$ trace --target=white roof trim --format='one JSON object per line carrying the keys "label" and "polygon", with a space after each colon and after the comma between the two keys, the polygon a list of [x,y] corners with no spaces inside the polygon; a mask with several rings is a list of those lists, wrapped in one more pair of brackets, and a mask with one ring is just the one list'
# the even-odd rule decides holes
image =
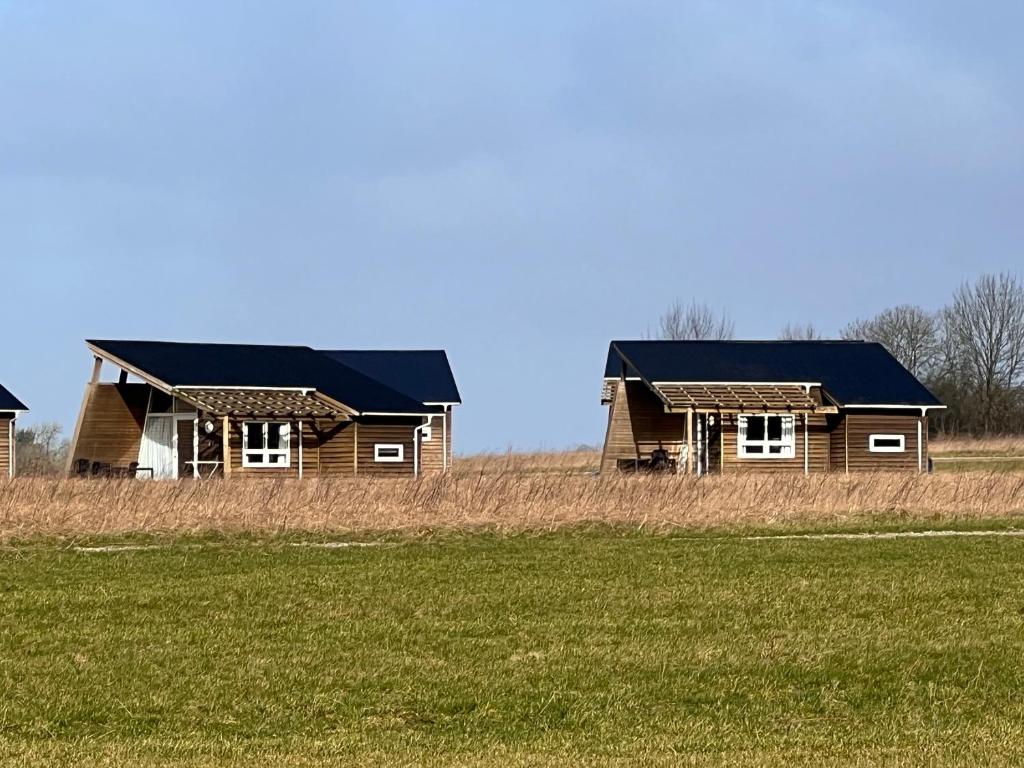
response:
{"label": "white roof trim", "polygon": [[363,412],[358,415],[365,416],[378,416],[413,417],[440,416],[441,414],[434,412],[408,413],[409,412]]}
{"label": "white roof trim", "polygon": [[839,406],[843,409],[891,409],[914,410],[947,409],[947,406],[943,405],[899,404],[848,404]]}

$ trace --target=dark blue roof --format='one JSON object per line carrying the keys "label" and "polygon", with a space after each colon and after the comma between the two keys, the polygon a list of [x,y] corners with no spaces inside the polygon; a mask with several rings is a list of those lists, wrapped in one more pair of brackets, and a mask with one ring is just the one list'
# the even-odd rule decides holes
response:
{"label": "dark blue roof", "polygon": [[23,403],[4,387],[0,384],[0,411],[28,411],[27,406]]}
{"label": "dark blue roof", "polygon": [[94,347],[172,387],[200,386],[239,387],[305,387],[312,388],[362,413],[423,413],[433,410],[389,386],[308,347],[263,345],[192,343],[114,340],[86,340]]}
{"label": "dark blue roof", "polygon": [[422,403],[461,403],[461,399],[445,350],[322,350],[323,354],[368,376]]}
{"label": "dark blue roof", "polygon": [[896,405],[933,406],[942,404],[879,343],[858,341],[612,341],[605,373],[607,378],[620,376],[623,360],[649,382],[770,382],[819,383],[842,405]]}

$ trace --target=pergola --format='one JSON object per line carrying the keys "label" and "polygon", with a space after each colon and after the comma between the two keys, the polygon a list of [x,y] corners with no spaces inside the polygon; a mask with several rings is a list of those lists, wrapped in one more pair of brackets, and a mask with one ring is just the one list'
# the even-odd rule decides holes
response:
{"label": "pergola", "polygon": [[202,388],[179,387],[174,389],[174,395],[211,415],[222,417],[284,418],[336,419],[349,416],[352,411],[313,389]]}
{"label": "pergola", "polygon": [[748,384],[654,383],[654,388],[664,401],[669,412],[685,412],[689,411],[715,413],[765,412],[772,411],[776,412],[809,413],[822,412],[824,405],[820,388],[795,384]]}

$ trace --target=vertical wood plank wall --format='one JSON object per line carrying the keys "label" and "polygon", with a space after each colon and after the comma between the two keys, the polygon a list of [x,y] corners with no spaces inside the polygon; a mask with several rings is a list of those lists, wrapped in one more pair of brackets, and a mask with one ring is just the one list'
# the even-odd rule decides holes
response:
{"label": "vertical wood plank wall", "polygon": [[78,430],[78,438],[71,464],[79,459],[125,466],[137,460],[144,424],[150,386],[143,384],[98,383],[91,388]]}
{"label": "vertical wood plank wall", "polygon": [[618,461],[650,457],[652,451],[660,445],[675,456],[686,439],[686,416],[682,414],[668,414],[664,412],[664,404],[641,382],[619,380],[614,390],[604,451],[602,457],[602,471],[615,468]]}
{"label": "vertical wood plank wall", "polygon": [[10,438],[12,417],[5,415],[0,415],[0,477],[7,477],[11,476],[10,472],[11,462],[11,449]]}

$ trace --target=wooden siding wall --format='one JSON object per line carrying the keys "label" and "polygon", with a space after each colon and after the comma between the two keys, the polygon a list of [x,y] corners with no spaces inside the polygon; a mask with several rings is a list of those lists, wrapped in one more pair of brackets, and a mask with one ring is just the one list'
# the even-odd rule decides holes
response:
{"label": "wooden siding wall", "polygon": [[88,393],[86,406],[83,412],[72,462],[82,459],[125,466],[137,460],[145,418],[149,389],[147,384],[96,383]]}
{"label": "wooden siding wall", "polygon": [[[413,430],[417,424],[410,422],[354,422],[318,423],[315,430],[310,422],[304,420],[302,430],[303,456],[303,478],[375,475],[386,476],[413,476]],[[232,421],[229,442],[231,453],[231,476],[272,477],[298,477],[298,422],[291,422],[291,459],[289,467],[242,467],[242,425],[244,420]],[[395,443],[404,445],[403,462],[374,462],[374,446],[378,443]],[[436,432],[438,445],[442,439],[440,433]],[[435,418],[435,426],[440,427],[439,420]]]}
{"label": "wooden siding wall", "polygon": [[[355,472],[355,440],[357,428],[353,421],[322,423],[317,425],[315,435],[311,427],[307,429],[314,445],[312,450],[304,446],[307,458],[304,468],[304,475],[325,477],[352,476]],[[315,467],[310,466],[308,456],[315,460]]]}
{"label": "wooden siding wall", "polygon": [[686,415],[665,413],[662,401],[641,382],[620,380],[615,388],[609,414],[609,420],[602,460],[602,471],[615,469],[619,460],[631,460],[650,457],[652,451],[661,444],[674,456],[678,450],[678,445],[686,440]]}
{"label": "wooden siding wall", "polygon": [[8,416],[0,416],[0,477],[6,477],[13,476],[10,470],[11,466],[11,449],[10,438],[12,418]]}
{"label": "wooden siding wall", "polygon": [[[418,424],[415,423],[375,422],[360,422],[358,428],[358,475],[389,476],[412,476],[414,470],[413,451],[413,431]],[[404,449],[402,462],[374,462],[374,446],[379,443],[402,444]]]}
{"label": "wooden siding wall", "polygon": [[444,468],[444,453],[447,448],[450,458],[451,430],[451,413],[449,410],[446,414],[434,417],[431,422],[432,428],[432,440],[428,442],[421,442],[421,466],[423,474],[443,472]]}
{"label": "wooden siding wall", "polygon": [[[779,472],[800,473],[804,472],[804,415],[795,413],[795,453],[792,458],[778,459],[762,459],[742,458],[738,456],[738,415],[724,414],[722,418],[723,430],[722,436],[724,473],[748,472],[753,473],[768,473]],[[826,415],[812,414],[808,416],[808,468],[810,472],[825,472],[829,470],[830,462],[829,448],[830,444]]]}
{"label": "wooden siding wall", "polygon": [[[849,471],[918,471],[917,438],[918,422],[922,428],[922,468],[927,468],[927,418],[908,412],[844,412],[834,419],[834,426],[831,433],[830,450],[833,471],[842,472],[846,470],[846,447],[849,451]],[[869,449],[869,438],[871,434],[896,434],[905,436],[905,450],[900,453],[872,453]]]}

